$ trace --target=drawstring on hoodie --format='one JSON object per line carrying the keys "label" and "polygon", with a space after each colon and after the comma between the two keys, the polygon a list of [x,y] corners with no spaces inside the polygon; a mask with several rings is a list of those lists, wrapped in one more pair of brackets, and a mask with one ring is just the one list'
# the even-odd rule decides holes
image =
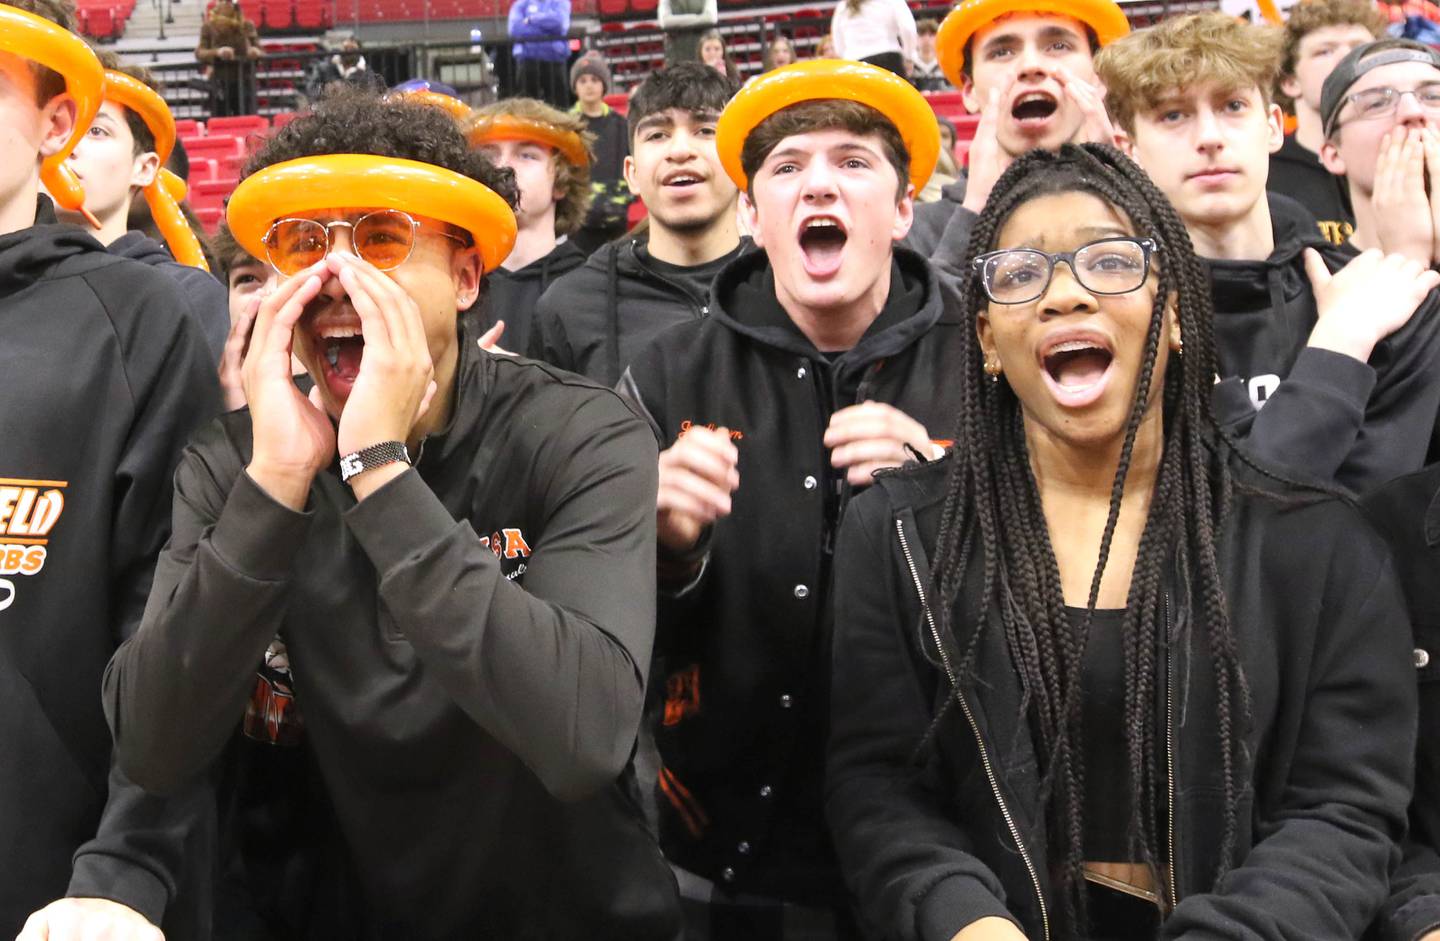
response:
{"label": "drawstring on hoodie", "polygon": [[609,350],[611,370],[609,374],[617,380],[621,374],[620,349],[620,320],[618,306],[618,255],[622,245],[618,243],[613,243],[608,254],[606,294],[606,307],[610,321],[609,340]]}

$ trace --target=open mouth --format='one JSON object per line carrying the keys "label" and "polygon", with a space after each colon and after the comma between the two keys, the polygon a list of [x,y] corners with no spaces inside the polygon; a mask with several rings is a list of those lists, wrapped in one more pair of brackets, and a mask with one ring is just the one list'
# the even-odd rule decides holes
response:
{"label": "open mouth", "polygon": [[829,216],[814,216],[801,223],[798,239],[807,272],[813,276],[825,276],[839,269],[848,234],[840,220]]}
{"label": "open mouth", "polygon": [[1012,105],[1011,115],[1022,127],[1042,124],[1054,115],[1058,109],[1058,103],[1055,97],[1045,92],[1034,91],[1019,96]]}
{"label": "open mouth", "polygon": [[686,172],[683,172],[670,175],[663,179],[662,184],[667,187],[684,189],[700,185],[703,181],[701,177],[695,174]]}
{"label": "open mouth", "polygon": [[359,374],[363,358],[365,342],[358,322],[343,324],[328,324],[317,326],[312,333],[312,343],[321,356],[324,383],[335,398],[342,402],[347,398]]}
{"label": "open mouth", "polygon": [[1041,358],[1044,374],[1052,391],[1063,406],[1082,407],[1095,401],[1103,391],[1115,356],[1107,344],[1095,337],[1072,337],[1046,346]]}

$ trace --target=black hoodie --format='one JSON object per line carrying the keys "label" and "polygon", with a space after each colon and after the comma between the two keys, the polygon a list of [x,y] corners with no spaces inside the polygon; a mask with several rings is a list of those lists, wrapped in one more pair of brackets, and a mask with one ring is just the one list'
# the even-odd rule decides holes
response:
{"label": "black hoodie", "polygon": [[[1174,807],[1174,827],[1161,826],[1160,851],[1179,900],[1155,938],[1191,941],[1343,941],[1358,938],[1386,898],[1388,869],[1398,860],[1413,759],[1416,701],[1408,621],[1389,552],[1352,506],[1338,498],[1309,499],[1237,468],[1237,484],[1216,549],[1223,594],[1248,691],[1249,715],[1236,723],[1249,757],[1238,802],[1236,850],[1218,884],[1224,797],[1217,725],[1217,691],[1205,632],[1173,613],[1168,599],[1193,590],[1177,564],[1162,574],[1163,610],[1156,613],[1156,745],[1162,806]],[[1047,850],[1040,766],[1022,682],[996,606],[978,600],[984,550],[976,544],[951,613],[955,631],[941,654],[932,625],[936,589],[930,572],[947,491],[948,459],[882,476],[850,507],[837,548],[833,682],[835,695],[825,806],[847,877],[871,936],[903,941],[948,941],[962,928],[987,915],[1014,920],[1032,941],[1063,941],[1055,925],[1055,858]],[[952,693],[943,658],[969,664]]]}
{"label": "black hoodie", "polygon": [[472,309],[476,314],[471,330],[477,337],[501,319],[507,324],[498,345],[508,351],[524,354],[531,348],[537,304],[542,295],[554,281],[583,264],[586,258],[584,252],[568,239],[559,243],[547,254],[514,271],[502,267],[494,270],[487,277],[484,294],[479,306]]}
{"label": "black hoodie", "polygon": [[667,330],[635,358],[620,387],[643,407],[663,450],[694,425],[727,426],[738,447],[740,484],[729,515],[710,530],[707,556],[698,581],[662,605],[657,631],[656,686],[665,690],[664,717],[655,731],[662,760],[659,800],[662,845],[671,861],[704,877],[745,891],[807,905],[843,905],[844,899],[821,811],[821,780],[827,711],[828,587],[833,534],[852,492],[821,441],[832,413],[867,399],[891,404],[923,424],[934,439],[948,438],[957,410],[953,373],[967,324],[954,316],[929,265],[911,251],[896,249],[889,297],[879,317],[853,349],[833,357],[820,354],[779,306],[767,255],[754,251],[728,264],[716,280],[711,316]]}
{"label": "black hoodie", "polygon": [[[111,743],[98,696],[103,668],[118,645],[138,628],[156,558],[169,532],[172,472],[191,430],[221,411],[214,365],[172,281],[143,266],[108,253],[90,235],[71,225],[56,224],[48,199],[42,199],[38,225],[0,237],[0,746],[7,758],[0,762],[0,936],[13,937],[29,914],[63,895],[107,897],[137,910],[177,939],[208,938],[208,913],[198,895],[178,893],[189,853],[206,854],[198,793],[170,802],[147,796],[110,767]],[[209,860],[188,857],[194,873],[204,872]]]}
{"label": "black hoodie", "polygon": [[198,434],[176,471],[175,532],[160,561],[144,624],[112,661],[104,688],[122,766],[144,785],[164,793],[205,772],[240,726],[262,657],[278,633],[287,645],[296,705],[365,896],[336,916],[364,927],[335,937],[544,941],[674,941],[680,932],[675,883],[644,823],[631,764],[654,628],[655,444],[645,427],[615,394],[541,363],[484,353],[463,333],[452,418],[416,451],[416,465],[359,504],[333,464],[313,481],[304,513],[277,504],[245,474],[253,439],[249,410],[233,411]]}
{"label": "black hoodie", "polygon": [[1269,194],[1275,248],[1265,261],[1206,261],[1211,275],[1217,354],[1223,379],[1214,390],[1216,419],[1241,439],[1249,452],[1279,469],[1361,493],[1423,465],[1440,403],[1440,300],[1433,292],[1405,326],[1376,345],[1368,363],[1305,345],[1318,317],[1314,293],[1304,269],[1302,249],[1314,247],[1334,272],[1354,258],[1354,249],[1333,246],[1319,235],[1312,216],[1294,201],[1274,193]]}
{"label": "black hoodie", "polygon": [[153,267],[170,277],[178,286],[187,303],[187,309],[197,325],[211,353],[214,362],[219,362],[229,331],[228,291],[226,285],[210,273],[202,269],[177,263],[164,245],[139,231],[131,231],[107,246],[110,252]]}
{"label": "black hoodie", "polygon": [[956,252],[963,252],[969,229],[977,215],[963,207],[969,176],[963,173],[955,182],[942,186],[940,199],[933,202],[916,204],[912,227],[902,245],[925,256],[937,265],[945,262],[946,258],[941,248],[952,219],[958,214],[965,220],[963,227],[956,230],[960,235],[950,237]]}
{"label": "black hoodie", "polygon": [[[638,352],[663,331],[677,324],[702,318],[709,313],[708,294],[690,279],[670,277],[652,263],[644,240],[629,238],[601,246],[581,267],[556,282],[538,302],[528,355],[612,387]],[[744,238],[733,251],[717,260],[694,267],[707,270],[743,253],[752,244]]]}

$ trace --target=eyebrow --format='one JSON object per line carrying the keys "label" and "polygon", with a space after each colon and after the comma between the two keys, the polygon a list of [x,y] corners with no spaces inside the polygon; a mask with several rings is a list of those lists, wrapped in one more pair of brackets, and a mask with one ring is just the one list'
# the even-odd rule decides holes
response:
{"label": "eyebrow", "polygon": [[[827,153],[838,152],[844,153],[853,152],[860,152],[870,156],[878,157],[882,155],[878,149],[858,141],[848,140],[823,149],[821,152]],[[773,150],[767,160],[779,157],[798,156],[804,156],[817,152],[794,145]]]}
{"label": "eyebrow", "polygon": [[[1133,235],[1117,225],[1105,225],[1101,226],[1087,226],[1075,230],[1075,234],[1086,240],[1085,244],[1102,239],[1121,237],[1127,238],[1138,237]],[[1042,235],[1039,239],[1026,241],[1011,247],[1015,249],[1027,249],[1042,250],[1045,239]]]}
{"label": "eyebrow", "polygon": [[[1067,39],[1079,42],[1083,37],[1072,28],[1057,24],[1050,24],[1042,28],[1038,34],[1038,40],[1043,41],[1049,41],[1057,39]],[[1020,33],[1012,31],[1006,32],[1002,31],[993,35],[981,45],[982,50],[987,50],[997,45],[1019,44],[1024,40]]]}

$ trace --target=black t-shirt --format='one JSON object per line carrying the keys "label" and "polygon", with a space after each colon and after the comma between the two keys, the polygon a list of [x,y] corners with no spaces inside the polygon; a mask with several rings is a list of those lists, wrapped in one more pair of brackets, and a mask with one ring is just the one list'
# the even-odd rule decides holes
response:
{"label": "black t-shirt", "polygon": [[739,256],[743,246],[743,241],[731,251],[713,260],[692,266],[677,265],[659,260],[649,253],[647,245],[637,246],[636,253],[639,260],[644,267],[666,280],[679,284],[688,290],[703,304],[708,302],[710,287],[719,271],[727,264]]}
{"label": "black t-shirt", "polygon": [[1353,234],[1355,221],[1348,194],[1348,186],[1344,177],[1337,177],[1324,168],[1317,154],[1304,147],[1291,135],[1285,138],[1281,149],[1271,156],[1267,190],[1287,196],[1301,203],[1317,220],[1321,235],[1333,244],[1341,244]]}

